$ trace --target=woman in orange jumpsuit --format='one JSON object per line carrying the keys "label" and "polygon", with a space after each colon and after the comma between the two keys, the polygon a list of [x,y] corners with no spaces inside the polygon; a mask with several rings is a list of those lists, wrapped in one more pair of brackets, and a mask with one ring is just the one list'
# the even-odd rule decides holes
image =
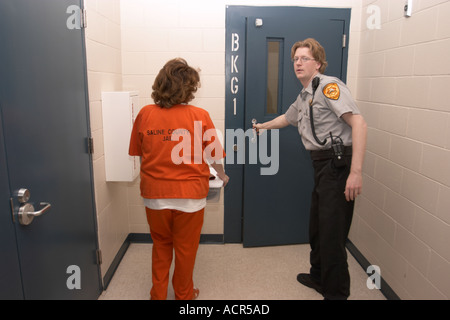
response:
{"label": "woman in orange jumpsuit", "polygon": [[153,286],[150,292],[151,299],[156,300],[167,299],[168,278],[174,250],[175,254],[175,267],[172,281],[176,300],[196,299],[200,291],[194,288],[193,273],[200,237],[209,186],[210,170],[206,159],[216,171],[219,178],[224,181],[224,187],[230,178],[225,174],[221,160],[225,155],[208,112],[203,109],[187,104],[192,100],[200,82],[199,74],[181,58],[168,61],[156,78],[152,88],[152,94],[155,104],[143,107],[135,120],[130,141],[129,155],[141,157],[140,187],[146,208],[146,212],[153,241],[152,264],[152,276]]}

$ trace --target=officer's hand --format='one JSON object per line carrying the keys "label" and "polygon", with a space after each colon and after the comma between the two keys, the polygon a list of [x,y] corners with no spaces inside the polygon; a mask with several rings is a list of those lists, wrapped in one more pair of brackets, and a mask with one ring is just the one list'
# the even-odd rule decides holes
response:
{"label": "officer's hand", "polygon": [[361,194],[362,188],[362,175],[363,174],[359,173],[350,172],[349,176],[346,183],[345,194],[346,200],[349,201],[354,201],[359,194]]}
{"label": "officer's hand", "polygon": [[260,123],[255,123],[257,124],[253,124],[253,129],[255,129],[258,135],[260,135],[266,131],[266,129],[262,129],[262,124]]}

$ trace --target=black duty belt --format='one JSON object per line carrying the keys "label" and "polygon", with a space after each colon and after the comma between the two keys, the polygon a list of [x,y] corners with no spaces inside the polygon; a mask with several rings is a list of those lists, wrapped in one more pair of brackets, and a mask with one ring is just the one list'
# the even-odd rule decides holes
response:
{"label": "black duty belt", "polygon": [[[330,149],[322,150],[316,150],[310,151],[311,156],[312,160],[324,160],[333,158],[335,156],[334,151],[331,147]],[[343,156],[351,156],[352,154],[352,146],[344,146],[343,149]]]}

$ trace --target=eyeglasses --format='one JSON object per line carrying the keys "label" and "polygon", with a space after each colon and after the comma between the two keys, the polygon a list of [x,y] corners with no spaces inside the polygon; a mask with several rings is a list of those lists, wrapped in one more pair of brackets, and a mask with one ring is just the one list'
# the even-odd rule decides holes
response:
{"label": "eyeglasses", "polygon": [[300,59],[302,63],[306,63],[312,60],[316,60],[315,59],[302,56],[303,57],[294,57],[292,60],[293,63],[297,63],[299,59]]}

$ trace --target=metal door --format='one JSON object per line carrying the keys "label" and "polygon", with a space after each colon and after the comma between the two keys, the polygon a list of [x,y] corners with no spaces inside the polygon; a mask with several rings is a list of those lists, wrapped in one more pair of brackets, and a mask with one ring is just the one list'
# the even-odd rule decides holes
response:
{"label": "metal door", "polygon": [[[100,295],[102,288],[96,256],[97,248],[96,220],[94,206],[91,156],[88,152],[89,122],[84,34],[80,28],[78,12],[84,2],[79,0],[7,0],[0,3],[0,71],[1,75],[0,98],[2,134],[0,141],[1,187],[0,209],[2,238],[0,292],[1,298],[48,299],[95,299]],[[25,208],[31,211],[44,213],[31,221],[19,218],[19,208]],[[18,197],[17,191],[23,188],[29,189],[29,200]],[[5,279],[3,272],[12,278]]]}
{"label": "metal door", "polygon": [[[347,51],[343,42],[343,36],[348,33],[350,10],[292,7],[253,8],[252,14],[247,16],[245,64],[245,105],[244,126],[246,130],[251,127],[253,118],[260,122],[265,122],[285,113],[302,89],[301,84],[295,76],[290,54],[292,45],[297,41],[311,37],[317,39],[325,48],[329,65],[326,74],[345,79]],[[309,210],[313,179],[312,167],[309,154],[303,147],[297,128],[290,126],[275,132],[268,132],[268,153],[278,153],[279,164],[277,174],[263,175],[261,169],[273,165],[253,164],[248,159],[244,167],[243,226],[243,242],[245,247],[304,243],[308,243]],[[251,139],[248,139],[247,150],[251,149]],[[279,134],[278,138],[270,138],[275,134]],[[272,154],[272,161],[276,161],[276,157]],[[262,150],[258,150],[260,160]]]}
{"label": "metal door", "polygon": [[[0,207],[0,300],[9,299],[22,299],[23,297],[19,260],[16,244],[16,235],[13,222],[14,217],[11,209],[10,200],[10,194],[8,180],[8,173],[6,164],[5,145],[4,147],[2,122],[0,120]],[[1,114],[0,117],[3,118]]]}

